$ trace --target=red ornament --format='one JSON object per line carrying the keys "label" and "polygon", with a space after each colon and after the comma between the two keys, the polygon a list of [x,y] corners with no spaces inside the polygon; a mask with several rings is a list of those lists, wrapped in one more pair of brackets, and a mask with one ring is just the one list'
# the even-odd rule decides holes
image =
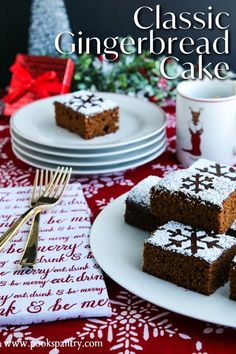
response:
{"label": "red ornament", "polygon": [[141,75],[145,76],[147,72],[148,71],[144,68],[140,68],[139,71]]}
{"label": "red ornament", "polygon": [[159,99],[155,96],[150,96],[149,99],[150,102],[156,103],[158,100]]}

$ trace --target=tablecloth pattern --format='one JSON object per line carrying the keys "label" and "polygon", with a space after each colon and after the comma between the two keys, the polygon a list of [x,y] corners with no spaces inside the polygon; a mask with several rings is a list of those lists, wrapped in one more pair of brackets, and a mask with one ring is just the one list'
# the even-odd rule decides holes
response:
{"label": "tablecloth pattern", "polygon": [[[3,345],[3,341],[15,341],[19,342],[28,341],[59,341],[65,343],[71,341],[102,341],[102,347],[81,347],[80,352],[127,354],[146,353],[169,354],[229,354],[236,353],[236,330],[218,325],[207,323],[176,314],[147,302],[127,291],[106,276],[106,283],[111,301],[113,314],[111,318],[69,320],[45,324],[25,326],[0,326],[0,353],[14,352],[19,353],[27,353],[29,349],[19,348],[7,348]],[[143,166],[128,171],[89,177],[72,177],[72,183],[78,181],[82,183],[84,192],[94,217],[109,203],[118,196],[126,192],[135,184],[150,174],[162,176],[181,167],[175,157],[175,105],[171,102],[167,102],[165,109],[168,121],[167,126],[168,146],[167,151],[158,158]],[[0,123],[0,187],[15,186],[27,186],[32,184],[35,169],[19,161],[13,154],[11,147],[8,119],[1,118]],[[77,348],[60,347],[56,348],[48,346],[35,348],[35,353],[47,353],[54,354],[78,352]]]}

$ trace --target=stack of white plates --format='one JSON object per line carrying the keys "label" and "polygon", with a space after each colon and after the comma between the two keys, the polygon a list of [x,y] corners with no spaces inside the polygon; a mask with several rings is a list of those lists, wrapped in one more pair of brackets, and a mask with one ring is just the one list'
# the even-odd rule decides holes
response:
{"label": "stack of white plates", "polygon": [[164,152],[166,145],[166,137],[165,130],[166,120],[164,111],[154,104],[127,96],[109,93],[99,93],[101,96],[109,98],[118,103],[120,107],[120,127],[118,131],[102,137],[98,137],[90,140],[85,140],[77,135],[57,126],[55,122],[54,106],[53,101],[63,101],[65,97],[72,94],[56,96],[34,102],[17,111],[11,118],[11,134],[13,151],[18,158],[32,166],[54,170],[58,165],[72,167],[74,174],[86,175],[108,173],[124,170],[142,165],[154,159]]}

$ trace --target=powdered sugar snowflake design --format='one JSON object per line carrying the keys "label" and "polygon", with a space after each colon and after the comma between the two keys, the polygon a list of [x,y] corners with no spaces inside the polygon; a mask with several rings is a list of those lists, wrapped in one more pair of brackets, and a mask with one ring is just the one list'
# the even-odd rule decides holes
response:
{"label": "powdered sugar snowflake design", "polygon": [[190,228],[185,227],[184,230],[179,229],[173,230],[167,230],[163,227],[160,227],[159,230],[166,230],[170,235],[168,242],[168,244],[165,244],[165,247],[169,247],[174,246],[178,248],[182,248],[185,250],[190,250],[192,255],[196,254],[200,250],[216,248],[224,249],[219,243],[219,238],[216,239],[214,233],[206,232],[202,235],[202,231],[197,231]]}
{"label": "powdered sugar snowflake design", "polygon": [[236,181],[236,169],[232,167],[224,166],[221,165],[217,163],[214,163],[216,164],[200,169],[202,168],[195,168],[199,171],[204,173],[208,173],[214,176],[227,178],[232,181]]}
{"label": "powdered sugar snowflake design", "polygon": [[107,200],[106,198],[104,198],[100,200],[95,200],[96,204],[99,208],[101,210],[105,208],[105,206],[106,206],[114,200],[114,198],[112,197]]}
{"label": "powdered sugar snowflake design", "polygon": [[33,168],[29,167],[27,168],[29,169],[22,170],[18,168],[17,167],[12,160],[7,161],[7,162],[0,165],[0,187],[4,187],[9,186],[7,187],[18,186],[27,186],[31,184],[30,182],[30,178],[32,171],[33,173]]}
{"label": "powdered sugar snowflake design", "polygon": [[98,96],[92,93],[90,94],[80,95],[78,96],[74,95],[70,101],[69,100],[68,105],[73,105],[73,108],[77,110],[78,111],[82,108],[89,108],[99,106],[101,106],[104,101],[105,100],[101,97],[98,97]]}
{"label": "powdered sugar snowflake design", "polygon": [[185,340],[190,339],[188,335],[181,333],[170,323],[168,318],[169,312],[165,311],[126,291],[122,290],[111,303],[113,308],[113,318],[109,318],[104,320],[98,319],[89,319],[81,332],[77,332],[78,337],[82,340],[86,338],[94,339],[95,338],[106,340],[110,345],[110,351],[118,351],[118,353],[130,354],[134,354],[138,351],[142,351],[143,348],[140,342],[140,338],[146,341],[150,338],[165,336],[172,337],[176,335]]}
{"label": "powdered sugar snowflake design", "polygon": [[196,193],[198,193],[204,190],[213,189],[214,189],[213,182],[214,177],[210,177],[198,174],[193,175],[193,176],[185,178],[182,179],[183,183],[181,187],[179,188],[184,189],[188,189],[195,192]]}
{"label": "powdered sugar snowflake design", "polygon": [[33,333],[28,330],[30,328],[27,326],[20,326],[15,327],[3,326],[4,327],[0,327],[0,332],[3,337],[4,337],[4,341],[7,342],[15,341],[17,342],[29,340],[32,341],[39,341],[43,339],[44,337],[45,336],[38,337],[36,338],[31,335]]}
{"label": "powdered sugar snowflake design", "polygon": [[91,198],[98,193],[99,189],[106,187],[111,187],[115,185],[128,186],[133,186],[134,184],[130,179],[126,179],[123,172],[118,172],[114,174],[105,174],[101,176],[95,175],[90,179],[91,178],[80,178],[76,179],[81,183],[86,198]]}
{"label": "powdered sugar snowflake design", "polygon": [[152,169],[156,170],[160,170],[163,174],[163,176],[165,176],[171,172],[175,171],[179,169],[179,165],[175,164],[171,165],[167,164],[168,165],[163,165],[159,163],[152,165]]}

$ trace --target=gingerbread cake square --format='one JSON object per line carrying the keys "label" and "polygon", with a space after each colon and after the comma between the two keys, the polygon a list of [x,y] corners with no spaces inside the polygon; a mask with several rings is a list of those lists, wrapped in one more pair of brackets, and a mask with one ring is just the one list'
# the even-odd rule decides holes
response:
{"label": "gingerbread cake square", "polygon": [[143,271],[162,279],[166,280],[188,289],[207,295],[211,294],[219,287],[228,281],[228,276],[231,262],[236,253],[236,239],[230,236],[224,235],[218,235],[212,232],[203,231],[194,229],[189,226],[174,221],[170,221],[156,230],[149,239],[145,240],[143,259]]}
{"label": "gingerbread cake square", "polygon": [[230,298],[234,300],[236,300],[236,258],[235,256],[231,264],[229,277],[230,293]]}
{"label": "gingerbread cake square", "polygon": [[76,133],[85,139],[91,139],[98,136],[102,136],[114,132],[116,132],[119,127],[119,109],[118,104],[109,99],[102,97],[98,94],[85,91],[80,91],[61,102],[54,102],[55,108],[55,116],[57,125],[70,131]]}
{"label": "gingerbread cake square", "polygon": [[188,169],[175,171],[169,174],[159,182],[153,190],[151,197],[151,212],[159,218],[162,223],[172,220],[178,221],[193,227],[211,231],[212,230],[216,233],[225,233],[236,219],[236,172],[235,168],[219,164],[206,160],[201,159],[194,164]]}
{"label": "gingerbread cake square", "polygon": [[125,221],[129,224],[146,231],[150,232],[156,229],[160,225],[159,221],[157,217],[151,214],[150,205],[150,196],[151,188],[157,184],[161,179],[156,176],[149,176],[140,182],[136,185],[130,190],[126,199]]}

